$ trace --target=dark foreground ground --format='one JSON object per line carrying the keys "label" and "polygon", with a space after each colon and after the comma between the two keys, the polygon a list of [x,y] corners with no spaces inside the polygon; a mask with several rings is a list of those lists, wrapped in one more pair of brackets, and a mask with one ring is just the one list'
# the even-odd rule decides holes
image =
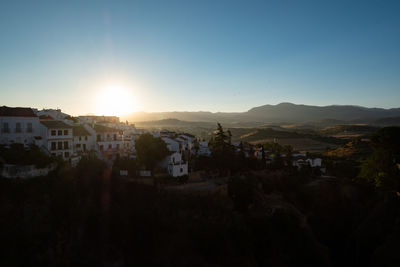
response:
{"label": "dark foreground ground", "polygon": [[312,174],[303,174],[281,171],[242,173],[231,178],[229,183],[207,193],[196,194],[172,192],[156,187],[129,182],[117,177],[107,165],[100,161],[93,160],[80,165],[77,169],[60,169],[46,177],[23,181],[0,180],[0,266],[232,266],[399,266],[400,212],[400,198],[393,194],[376,193],[370,188],[359,185],[346,178],[327,179],[313,178]]}

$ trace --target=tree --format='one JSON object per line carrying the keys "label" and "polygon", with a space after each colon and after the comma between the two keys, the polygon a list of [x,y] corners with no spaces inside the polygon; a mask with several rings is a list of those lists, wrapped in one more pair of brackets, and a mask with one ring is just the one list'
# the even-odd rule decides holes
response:
{"label": "tree", "polygon": [[217,123],[217,130],[210,142],[211,146],[212,153],[212,157],[216,164],[218,168],[223,169],[231,169],[235,166],[232,166],[233,161],[234,157],[234,148],[231,142],[231,134],[229,130],[226,134],[220,123]]}
{"label": "tree", "polygon": [[153,171],[158,162],[165,158],[169,153],[166,143],[160,138],[156,138],[148,133],[140,135],[135,145],[137,151],[138,161],[145,166],[149,170]]}
{"label": "tree", "polygon": [[371,147],[373,148],[373,152],[361,166],[361,170],[358,177],[366,180],[382,190],[399,190],[400,182],[400,173],[398,165],[400,158],[400,143],[399,139],[400,133],[400,127],[386,127],[378,131],[371,139]]}
{"label": "tree", "polygon": [[223,151],[226,151],[226,149],[229,143],[229,139],[228,135],[226,135],[220,123],[217,123],[217,132],[216,132],[213,144],[213,149],[215,153],[219,153]]}
{"label": "tree", "polygon": [[265,150],[263,145],[261,145],[262,152],[260,153],[262,153],[261,166],[263,169],[266,168],[266,159]]}
{"label": "tree", "polygon": [[239,160],[243,161],[245,160],[245,156],[243,143],[244,142],[240,141],[239,148],[240,152],[239,150]]}

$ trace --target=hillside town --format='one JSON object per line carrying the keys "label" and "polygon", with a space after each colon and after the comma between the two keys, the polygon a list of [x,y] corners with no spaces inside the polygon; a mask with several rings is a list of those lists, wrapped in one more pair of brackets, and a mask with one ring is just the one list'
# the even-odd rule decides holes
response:
{"label": "hillside town", "polygon": [[[187,176],[190,172],[189,162],[192,157],[211,157],[209,142],[187,133],[179,133],[163,129],[156,131],[136,128],[134,124],[120,121],[119,117],[113,116],[80,116],[74,117],[63,112],[59,109],[46,109],[40,110],[27,107],[13,107],[1,106],[0,111],[0,145],[7,147],[18,144],[27,149],[33,146],[38,148],[47,155],[61,159],[75,167],[83,157],[91,155],[111,163],[117,158],[135,159],[137,156],[135,143],[141,134],[148,133],[155,138],[159,138],[165,143],[169,153],[159,164],[160,169],[166,171],[170,176],[175,177]],[[249,144],[244,145],[238,142],[232,144],[237,154],[242,152],[246,158],[254,158],[267,164],[274,160],[274,156],[271,151]],[[11,165],[4,161],[2,175],[6,177],[23,178],[35,176],[38,170],[21,166]],[[299,168],[303,166],[322,167],[322,162],[320,158],[307,158],[306,153],[291,153],[291,164]],[[149,176],[149,170],[143,169],[139,171],[139,176]],[[41,175],[47,172],[39,171]],[[281,157],[288,157],[282,153]]]}

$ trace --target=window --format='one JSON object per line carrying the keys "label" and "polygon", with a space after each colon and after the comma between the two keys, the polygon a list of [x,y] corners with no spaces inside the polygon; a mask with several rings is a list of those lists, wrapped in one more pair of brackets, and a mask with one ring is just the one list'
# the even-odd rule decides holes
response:
{"label": "window", "polygon": [[58,150],[62,150],[62,142],[58,142]]}
{"label": "window", "polygon": [[69,146],[68,141],[64,141],[64,149],[69,149]]}
{"label": "window", "polygon": [[183,173],[183,168],[180,168],[180,172]]}
{"label": "window", "polygon": [[81,144],[76,144],[76,148],[80,148],[81,146]]}
{"label": "window", "polygon": [[112,149],[112,145],[110,143],[108,146],[108,149]]}
{"label": "window", "polygon": [[85,135],[85,141],[89,140],[88,139],[87,135],[86,137]]}
{"label": "window", "polygon": [[79,139],[80,142],[82,140],[80,136]]}
{"label": "window", "polygon": [[51,136],[56,136],[56,130],[51,130]]}
{"label": "window", "polygon": [[15,132],[17,133],[21,133],[22,129],[21,131],[21,123],[18,123],[17,121],[16,126]]}
{"label": "window", "polygon": [[62,130],[58,130],[58,135],[57,133],[58,136],[62,136]]}
{"label": "window", "polygon": [[55,157],[56,155],[56,153],[51,153],[51,155]]}
{"label": "window", "polygon": [[118,143],[116,146],[117,149],[120,149],[120,145]]}
{"label": "window", "polygon": [[27,131],[28,133],[32,133],[33,132],[32,123],[27,123]]}
{"label": "window", "polygon": [[51,142],[51,150],[56,150],[56,142]]}
{"label": "window", "polygon": [[64,154],[65,158],[68,158],[69,156],[69,152],[65,152]]}
{"label": "window", "polygon": [[103,145],[100,145],[100,151],[103,151]]}
{"label": "window", "polygon": [[9,133],[9,124],[7,123],[3,123],[3,132],[5,133]]}
{"label": "window", "polygon": [[107,139],[109,140],[110,139],[110,135],[108,133],[107,135]]}
{"label": "window", "polygon": [[86,151],[86,144],[83,144],[83,151]]}
{"label": "window", "polygon": [[68,130],[64,130],[64,135],[68,135]]}
{"label": "window", "polygon": [[117,135],[115,133],[113,136],[114,141],[118,140],[117,139]]}
{"label": "window", "polygon": [[99,133],[97,136],[97,141],[101,141],[101,135]]}

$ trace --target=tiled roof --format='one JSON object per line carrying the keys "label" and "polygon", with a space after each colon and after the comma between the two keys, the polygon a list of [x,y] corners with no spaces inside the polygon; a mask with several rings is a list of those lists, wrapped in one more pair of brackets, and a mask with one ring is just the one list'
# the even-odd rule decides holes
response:
{"label": "tiled roof", "polygon": [[11,107],[4,106],[0,107],[0,116],[20,117],[37,117],[31,108],[27,108],[17,107],[13,108]]}
{"label": "tiled roof", "polygon": [[44,120],[39,122],[48,128],[53,128],[51,129],[57,128],[68,129],[66,128],[71,128],[73,127],[61,121],[53,120]]}
{"label": "tiled roof", "polygon": [[95,125],[94,126],[94,130],[98,133],[115,132],[119,132],[119,130],[114,128],[109,127],[97,124]]}
{"label": "tiled roof", "polygon": [[79,125],[80,126],[73,126],[73,136],[90,136],[90,134],[84,127]]}

